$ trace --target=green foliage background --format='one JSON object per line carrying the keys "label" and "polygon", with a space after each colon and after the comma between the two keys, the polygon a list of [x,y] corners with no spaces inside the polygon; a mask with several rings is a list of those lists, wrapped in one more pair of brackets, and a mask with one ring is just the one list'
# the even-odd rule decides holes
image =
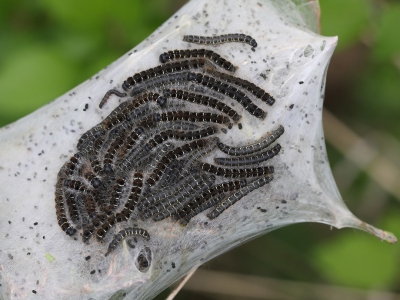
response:
{"label": "green foliage background", "polygon": [[[66,1],[40,0],[2,0],[0,4],[0,127],[18,119],[47,103],[85,80],[132,48],[146,37],[185,3],[180,0],[128,0],[111,1],[107,0],[87,1],[70,0]],[[379,0],[321,0],[321,21],[322,35],[339,35],[339,44],[329,70],[326,94],[326,107],[363,137],[374,134],[375,147],[389,155],[396,166],[400,167],[397,145],[400,137],[400,5],[399,1]],[[307,282],[400,292],[400,247],[382,243],[365,233],[348,229],[339,231],[320,224],[300,224],[278,230],[239,247],[207,264],[205,268]],[[337,178],[342,195],[350,209],[360,218],[379,227],[392,231],[400,238],[400,201],[386,193],[363,172],[356,170],[352,179],[343,183]],[[332,145],[328,144],[328,152],[333,170],[345,166],[353,171],[356,167],[340,154]],[[183,292],[175,299],[208,299],[206,295]],[[156,299],[165,299],[166,291]]]}

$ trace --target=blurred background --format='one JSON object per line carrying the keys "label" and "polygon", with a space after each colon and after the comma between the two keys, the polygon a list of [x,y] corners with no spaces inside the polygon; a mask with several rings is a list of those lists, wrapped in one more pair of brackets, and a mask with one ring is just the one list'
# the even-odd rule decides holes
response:
{"label": "blurred background", "polygon": [[[360,219],[400,236],[400,2],[387,0],[321,0],[321,29],[323,36],[339,35],[339,43],[329,67],[326,90],[324,122],[329,158],[338,186],[347,205]],[[0,127],[21,118],[76,86],[135,46],[150,34],[186,2],[182,0],[89,1],[17,0],[1,0],[0,5]],[[305,223],[282,228],[235,249],[202,266],[175,299],[400,299],[400,261],[400,246],[386,244],[365,233],[350,229],[337,230],[321,224]],[[171,290],[166,290],[155,299],[165,299]]]}

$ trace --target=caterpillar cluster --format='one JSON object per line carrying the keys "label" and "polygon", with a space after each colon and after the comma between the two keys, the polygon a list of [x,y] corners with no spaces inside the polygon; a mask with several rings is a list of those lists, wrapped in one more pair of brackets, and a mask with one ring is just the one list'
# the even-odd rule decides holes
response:
{"label": "caterpillar cluster", "polygon": [[[129,226],[130,221],[155,222],[169,218],[181,225],[186,225],[192,218],[206,210],[212,208],[207,215],[210,219],[216,218],[225,210],[246,195],[272,181],[274,168],[264,163],[280,153],[281,147],[278,143],[270,147],[284,132],[283,126],[278,126],[264,139],[253,144],[243,141],[243,146],[235,147],[221,143],[219,139],[221,132],[225,133],[246,114],[248,118],[262,119],[266,117],[265,105],[274,105],[275,99],[261,88],[248,81],[233,75],[237,67],[213,51],[202,49],[168,51],[160,55],[161,65],[137,73],[127,78],[122,84],[123,92],[113,88],[107,92],[99,104],[100,109],[104,106],[110,96],[114,95],[126,99],[100,123],[82,135],[77,144],[78,152],[67,161],[58,173],[55,197],[58,224],[67,235],[72,236],[79,230],[85,244],[93,237],[100,243],[108,239],[109,231],[114,231],[117,223],[125,227],[110,242],[106,256],[114,250],[126,236],[137,235],[149,240],[150,236],[145,229]],[[245,42],[256,48],[257,43],[251,37],[237,34],[212,38],[210,43],[225,42]],[[184,41],[209,44],[210,38],[185,36]],[[213,158],[213,163],[205,162],[206,158]],[[232,102],[239,104],[232,107]]]}

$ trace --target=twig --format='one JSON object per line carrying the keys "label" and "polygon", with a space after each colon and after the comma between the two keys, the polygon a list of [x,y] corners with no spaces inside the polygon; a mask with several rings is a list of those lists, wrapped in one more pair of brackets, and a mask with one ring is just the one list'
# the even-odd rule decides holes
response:
{"label": "twig", "polygon": [[166,299],[167,300],[173,300],[178,293],[183,287],[186,283],[193,275],[195,273],[199,266],[196,266],[191,269],[191,270],[182,280],[179,284],[170,294]]}

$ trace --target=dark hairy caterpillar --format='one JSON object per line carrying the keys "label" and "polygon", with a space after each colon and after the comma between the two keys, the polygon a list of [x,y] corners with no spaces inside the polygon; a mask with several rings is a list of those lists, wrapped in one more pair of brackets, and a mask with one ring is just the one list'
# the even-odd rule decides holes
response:
{"label": "dark hairy caterpillar", "polygon": [[174,219],[182,219],[181,224],[186,225],[193,217],[201,212],[217,203],[224,198],[224,193],[229,192],[240,189],[247,185],[247,180],[243,179],[239,181],[224,182],[211,188],[204,192],[198,197],[191,201],[187,204],[180,210],[174,215]]}
{"label": "dark hairy caterpillar", "polygon": [[199,165],[201,169],[207,172],[212,173],[219,176],[229,178],[238,178],[257,177],[270,174],[274,172],[274,167],[270,166],[251,168],[236,169],[234,168],[224,168],[218,167],[207,163],[203,163]]}
{"label": "dark hairy caterpillar", "polygon": [[105,256],[108,256],[111,252],[115,250],[120,242],[128,236],[138,236],[142,237],[146,240],[150,240],[150,236],[147,231],[141,228],[127,228],[118,232],[118,233],[109,244],[107,252],[106,251]]}
{"label": "dark hairy caterpillar", "polygon": [[202,57],[200,58],[207,58],[218,65],[220,67],[230,72],[235,72],[237,68],[230,62],[221,57],[221,56],[213,51],[204,49],[193,49],[189,50],[179,50],[169,51],[164,53],[160,55],[159,59],[161,63],[165,63],[170,60],[182,59]]}
{"label": "dark hairy caterpillar", "polygon": [[138,205],[139,212],[145,208],[146,209],[168,198],[170,198],[174,196],[177,192],[178,191],[183,190],[185,186],[187,186],[192,182],[197,182],[198,176],[199,175],[192,175],[185,178],[180,182],[176,185],[174,185],[174,188],[166,188],[161,191],[158,192],[143,198]]}
{"label": "dark hairy caterpillar", "polygon": [[105,94],[99,105],[99,108],[102,108],[110,96],[114,94],[115,95],[122,98],[127,96],[127,94],[126,93],[122,93],[115,89],[111,89]]}
{"label": "dark hairy caterpillar", "polygon": [[61,169],[66,171],[65,172],[67,176],[71,175],[77,170],[80,158],[80,155],[78,154],[73,155],[75,156],[70,157],[70,161],[64,165],[65,166]]}
{"label": "dark hairy caterpillar", "polygon": [[153,205],[147,207],[146,211],[142,217],[146,219],[152,216],[154,221],[159,221],[164,219],[170,216],[183,206],[187,202],[189,201],[204,190],[208,188],[213,184],[215,180],[215,176],[204,176],[193,175],[189,177],[187,184],[181,186],[181,188],[176,190],[172,196],[167,198],[163,201],[159,201]]}
{"label": "dark hairy caterpillar", "polygon": [[271,149],[261,153],[248,156],[244,156],[232,158],[225,158],[227,157],[222,158],[218,157],[214,158],[215,163],[226,166],[241,166],[246,165],[257,164],[265,161],[270,159],[278,154],[281,148],[280,144],[278,144]]}
{"label": "dark hairy caterpillar", "polygon": [[210,153],[215,149],[218,142],[219,142],[219,138],[217,137],[213,137],[209,139],[208,138],[207,145],[196,152],[189,158],[183,162],[181,169],[179,171],[179,175],[174,175],[176,179],[183,178],[191,173],[193,169],[196,169],[196,162]]}
{"label": "dark hairy caterpillar", "polygon": [[266,148],[279,138],[284,132],[284,128],[281,124],[277,129],[271,132],[266,138],[261,141],[257,143],[252,144],[239,147],[231,147],[221,143],[218,144],[219,149],[223,152],[230,155],[237,156],[245,155],[250,154],[257,152]]}
{"label": "dark hairy caterpillar", "polygon": [[133,178],[132,187],[127,201],[124,206],[124,208],[120,212],[116,214],[116,218],[117,222],[127,221],[130,217],[139,201],[139,198],[141,194],[143,183],[143,174],[138,172],[134,172]]}
{"label": "dark hairy caterpillar", "polygon": [[62,183],[60,180],[57,182],[56,189],[55,206],[56,210],[56,214],[58,223],[61,228],[67,235],[71,236],[75,234],[76,230],[69,222],[66,215],[64,203],[64,198],[62,190]]}
{"label": "dark hairy caterpillar", "polygon": [[235,33],[233,34],[225,34],[217,36],[201,36],[187,35],[183,37],[183,41],[190,42],[188,43],[193,43],[209,45],[221,44],[231,42],[237,42],[250,44],[249,45],[254,48],[257,47],[257,43],[254,38],[250,37],[252,36],[241,34]]}
{"label": "dark hairy caterpillar", "polygon": [[246,80],[227,74],[208,68],[207,71],[210,74],[216,77],[221,80],[225,81],[228,83],[236,85],[245,89],[253,94],[253,95],[261,100],[271,106],[274,104],[275,100],[272,96],[261,88],[250,82]]}
{"label": "dark hairy caterpillar", "polygon": [[207,127],[207,128],[195,131],[182,131],[166,130],[155,136],[144,146],[145,150],[149,151],[156,146],[170,139],[174,139],[186,141],[189,140],[200,139],[214,134],[218,132],[218,129],[215,127]]}
{"label": "dark hairy caterpillar", "polygon": [[187,92],[188,91],[178,90],[173,89],[171,90],[167,89],[163,91],[166,97],[170,97],[194,103],[211,107],[217,109],[222,112],[227,114],[235,122],[239,121],[241,117],[237,112],[224,103],[214,98],[200,94]]}
{"label": "dark hairy caterpillar", "polygon": [[164,74],[146,81],[137,86],[133,86],[131,89],[131,96],[135,96],[141,93],[147,92],[148,90],[161,89],[168,87],[172,85],[177,86],[182,86],[182,87],[186,86],[189,81],[190,72],[186,71],[182,71],[184,72],[180,72],[168,74]]}
{"label": "dark hairy caterpillar", "polygon": [[196,83],[200,84],[225,95],[235,100],[239,103],[251,114],[258,118],[263,119],[266,117],[267,113],[265,112],[251,101],[251,100],[246,94],[239,90],[235,87],[226,83],[219,81],[212,77],[199,73],[190,73],[188,79]]}
{"label": "dark hairy caterpillar", "polygon": [[229,123],[229,118],[218,114],[208,113],[203,113],[205,112],[198,113],[187,111],[170,111],[165,113],[159,114],[157,113],[149,116],[142,121],[139,125],[146,128],[155,127],[159,122],[178,121],[201,122],[208,122],[220,124],[225,124]]}
{"label": "dark hairy caterpillar", "polygon": [[[155,102],[161,107],[165,106],[167,99],[157,93],[150,92],[141,95],[135,99],[125,102],[111,113],[101,124],[104,129],[109,130],[118,124],[128,119],[129,119],[130,113],[139,107],[149,102]],[[103,99],[99,105],[100,109],[105,103]]]}
{"label": "dark hairy caterpillar", "polygon": [[213,211],[206,215],[211,219],[214,219],[219,216],[222,212],[245,196],[252,191],[259,188],[273,180],[273,176],[269,174],[269,176],[262,177],[252,182],[242,189],[241,189],[230,196],[226,199],[219,203]]}
{"label": "dark hairy caterpillar", "polygon": [[132,86],[139,84],[153,78],[166,74],[173,73],[186,70],[202,68],[206,62],[204,59],[201,58],[197,59],[191,59],[169,63],[164,64],[135,74],[132,76],[127,78],[122,85],[122,88],[126,91],[132,88]]}
{"label": "dark hairy caterpillar", "polygon": [[155,185],[158,180],[163,173],[169,163],[173,160],[183,156],[190,153],[195,150],[205,147],[207,144],[207,140],[201,139],[183,145],[172,150],[168,152],[158,164],[156,168],[150,175],[146,183],[151,186]]}
{"label": "dark hairy caterpillar", "polygon": [[184,206],[187,202],[192,200],[194,198],[200,193],[211,186],[214,182],[215,181],[215,177],[214,176],[210,176],[207,181],[203,181],[202,183],[197,186],[199,187],[195,189],[194,187],[190,186],[189,187],[191,188],[186,188],[186,189],[180,198],[176,197],[177,199],[168,203],[164,210],[162,210],[156,214],[153,218],[153,221],[160,221],[171,216]]}
{"label": "dark hairy caterpillar", "polygon": [[77,223],[79,220],[79,212],[77,206],[76,199],[76,195],[72,194],[70,194],[70,195],[66,197],[66,202],[70,218],[73,223]]}

